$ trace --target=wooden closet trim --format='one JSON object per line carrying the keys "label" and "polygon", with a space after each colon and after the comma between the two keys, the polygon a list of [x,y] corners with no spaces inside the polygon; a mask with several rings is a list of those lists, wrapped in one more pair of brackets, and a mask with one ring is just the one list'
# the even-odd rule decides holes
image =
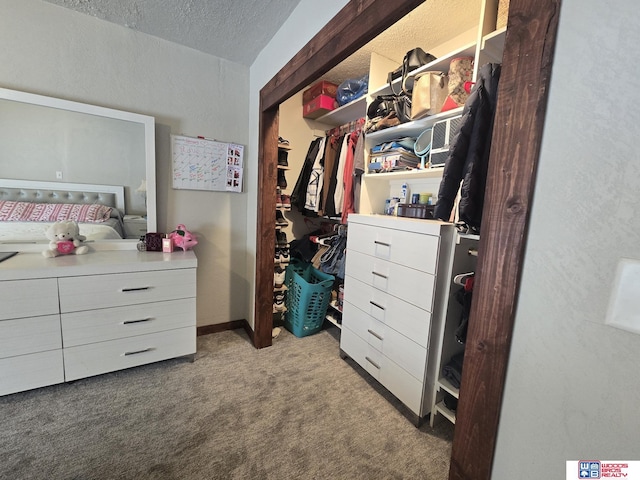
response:
{"label": "wooden closet trim", "polygon": [[[531,6],[527,0],[511,0],[507,33],[491,155],[490,180],[487,184],[474,299],[471,312],[462,382],[462,394],[458,407],[449,478],[475,480],[490,479],[523,259],[530,208],[540,147],[561,0],[542,0]],[[352,0],[266,84],[260,93],[260,126],[259,130],[256,301],[254,345],[259,348],[271,345],[273,252],[275,245],[274,220],[277,167],[278,105],[319,77],[424,1],[410,0],[390,3],[386,0]],[[482,323],[474,322],[472,318],[483,318]]]}

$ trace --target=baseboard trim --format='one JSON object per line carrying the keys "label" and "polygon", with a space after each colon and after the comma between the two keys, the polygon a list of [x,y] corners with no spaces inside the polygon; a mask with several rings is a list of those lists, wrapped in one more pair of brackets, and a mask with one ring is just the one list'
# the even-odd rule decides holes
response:
{"label": "baseboard trim", "polygon": [[197,327],[197,334],[198,336],[230,330],[239,329],[241,328],[245,330],[250,339],[253,344],[254,340],[254,333],[248,323],[246,319],[237,320],[218,324],[208,325]]}

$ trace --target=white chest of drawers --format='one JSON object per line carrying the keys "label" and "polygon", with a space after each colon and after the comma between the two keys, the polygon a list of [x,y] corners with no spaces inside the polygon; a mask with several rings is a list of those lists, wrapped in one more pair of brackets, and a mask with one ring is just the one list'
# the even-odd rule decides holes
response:
{"label": "white chest of drawers", "polygon": [[432,347],[432,330],[438,331],[446,308],[446,299],[439,293],[447,276],[443,271],[450,264],[454,226],[441,222],[371,215],[349,215],[349,222],[342,330],[340,347],[342,356],[349,356],[399,399],[411,412],[416,424],[420,423],[431,408],[436,377],[434,356],[438,350]]}
{"label": "white chest of drawers", "polygon": [[196,315],[195,308],[197,260],[193,252],[166,253],[127,251],[100,251],[78,256],[73,255],[47,258],[35,253],[20,254],[0,264],[0,396],[176,357],[196,354]]}

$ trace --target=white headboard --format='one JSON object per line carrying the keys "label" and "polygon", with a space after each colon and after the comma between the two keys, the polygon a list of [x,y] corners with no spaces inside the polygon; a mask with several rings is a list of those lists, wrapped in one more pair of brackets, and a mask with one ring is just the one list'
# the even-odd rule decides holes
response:
{"label": "white headboard", "polygon": [[7,200],[52,203],[69,203],[92,204],[97,203],[117,208],[124,216],[125,210],[124,186],[120,186],[49,182],[8,179],[0,179],[0,200]]}

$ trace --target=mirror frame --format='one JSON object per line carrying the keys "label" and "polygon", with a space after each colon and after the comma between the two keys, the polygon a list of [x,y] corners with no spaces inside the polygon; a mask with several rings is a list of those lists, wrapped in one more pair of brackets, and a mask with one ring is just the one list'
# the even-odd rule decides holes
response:
{"label": "mirror frame", "polygon": [[[8,89],[0,88],[0,100],[7,100],[81,113],[140,124],[144,126],[144,132],[146,184],[147,232],[153,232],[157,230],[156,192],[155,157],[155,117],[119,110],[52,97]],[[139,239],[121,239],[119,240],[97,240],[90,245],[96,250],[112,250],[135,249]],[[0,244],[0,251],[13,250],[25,252],[42,250],[42,244],[34,243],[17,243]]]}

